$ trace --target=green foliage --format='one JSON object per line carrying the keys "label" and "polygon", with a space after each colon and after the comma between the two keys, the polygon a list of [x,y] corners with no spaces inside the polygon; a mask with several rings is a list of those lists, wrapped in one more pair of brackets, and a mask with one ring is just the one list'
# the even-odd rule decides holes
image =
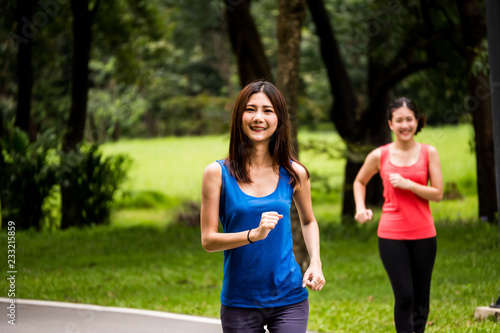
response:
{"label": "green foliage", "polygon": [[117,155],[104,157],[102,152],[98,151],[98,146],[94,145],[61,154],[60,178],[62,179],[62,186],[65,186],[70,191],[69,195],[73,198],[77,206],[73,213],[78,215],[74,217],[76,221],[80,220],[83,225],[100,224],[108,224],[114,195],[120,185],[125,179],[129,159],[124,155]]}
{"label": "green foliage", "polygon": [[174,135],[178,136],[187,135],[202,135],[228,133],[229,131],[233,98],[215,97],[204,94],[200,94],[195,96],[182,96],[173,97],[161,103],[162,107],[164,111],[162,117],[164,121],[164,128],[160,133],[164,135]]}
{"label": "green foliage", "polygon": [[0,172],[0,191],[2,220],[6,223],[8,221],[14,221],[18,230],[33,228],[42,229],[47,212],[43,208],[44,203],[53,193],[53,187],[57,183],[56,168],[50,161],[51,151],[56,146],[56,137],[53,130],[49,130],[38,136],[36,141],[31,143],[26,133],[16,127],[7,127],[1,141]]}
{"label": "green foliage", "polygon": [[109,222],[109,217],[114,195],[120,184],[124,181],[129,163],[129,159],[124,155],[104,157],[95,145],[60,155],[59,160],[55,154],[58,140],[53,130],[49,130],[38,136],[36,142],[30,143],[27,134],[16,127],[7,128],[1,140],[2,152],[0,162],[0,184],[1,212],[3,222],[14,220],[19,230],[34,228],[38,230],[57,225],[59,202],[58,185],[63,178],[62,185],[71,183],[78,185],[72,188],[71,195],[75,198],[78,205],[75,220],[83,221],[82,224],[100,224]]}
{"label": "green foliage", "polygon": [[[102,1],[94,19],[89,83],[90,87],[86,139],[98,143],[119,137],[152,137],[169,135],[220,134],[227,128],[228,118],[224,118],[239,88],[236,65],[229,42],[224,17],[227,4],[219,0],[201,2],[192,0],[180,1],[165,0],[135,1]],[[419,1],[396,1],[324,0],[352,83],[356,90],[361,109],[367,103],[368,53],[385,65],[405,43],[409,43],[408,53],[401,54],[401,58],[411,56],[414,61],[422,61],[422,53],[412,54],[413,45],[425,44],[426,32],[442,30],[450,35],[450,41],[428,46],[433,59],[447,59],[434,69],[416,73],[395,88],[394,94],[412,97],[433,124],[456,123],[468,120],[471,109],[463,100],[468,95],[463,60],[456,50],[462,42],[454,26],[460,21],[453,2],[430,3],[432,24],[424,25]],[[64,130],[70,107],[71,72],[71,20],[66,20],[71,14],[69,3],[60,3],[55,13],[47,15],[40,6],[35,6],[35,12],[49,16],[47,23],[39,27],[33,40],[33,59],[34,79],[32,116],[37,129],[55,128],[58,133]],[[319,43],[312,20],[308,14],[302,31],[298,117],[301,126],[316,130],[328,122],[328,114],[333,102],[326,74],[319,51]],[[276,0],[251,1],[251,11],[260,33],[266,54],[274,71],[277,65],[276,18],[279,12]],[[7,121],[14,117],[16,89],[16,46],[10,41],[0,45],[0,60],[2,71],[0,78],[0,103]],[[5,36],[15,31],[15,3],[7,2],[0,18],[0,33]],[[486,70],[486,44],[475,60],[474,69]]]}
{"label": "green foliage", "polygon": [[104,142],[111,138],[115,140],[119,139],[121,135],[128,136],[144,136],[144,130],[140,125],[142,119],[147,110],[148,102],[140,92],[134,86],[121,83],[114,80],[110,79],[116,70],[117,60],[114,57],[106,62],[102,62],[97,60],[91,61],[90,67],[94,75],[93,79],[96,87],[89,90],[88,108],[88,112],[86,128],[86,140],[97,143]]}

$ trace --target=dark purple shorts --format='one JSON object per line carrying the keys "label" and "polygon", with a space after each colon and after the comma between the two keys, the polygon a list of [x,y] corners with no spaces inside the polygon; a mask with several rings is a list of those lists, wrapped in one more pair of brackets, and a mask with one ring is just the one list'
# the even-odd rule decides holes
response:
{"label": "dark purple shorts", "polygon": [[221,309],[220,313],[223,330],[224,333],[264,333],[266,324],[269,333],[305,333],[307,329],[309,310],[309,306],[308,299],[295,304],[273,308],[237,308],[221,305]]}

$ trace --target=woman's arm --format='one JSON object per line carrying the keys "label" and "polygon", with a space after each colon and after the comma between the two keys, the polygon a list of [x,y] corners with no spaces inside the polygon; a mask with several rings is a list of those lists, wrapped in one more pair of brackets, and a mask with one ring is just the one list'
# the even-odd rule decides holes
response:
{"label": "woman's arm", "polygon": [[421,197],[427,200],[438,202],[443,198],[443,184],[440,159],[437,150],[432,146],[428,146],[429,162],[428,171],[429,169],[429,178],[430,182],[429,186],[416,183],[408,179],[403,178],[400,174],[391,174],[389,179],[394,187],[409,190]]}
{"label": "woman's arm", "polygon": [[233,233],[221,233],[218,231],[219,223],[219,209],[220,195],[222,187],[222,170],[219,162],[215,162],[206,167],[203,175],[200,222],[201,226],[201,240],[203,248],[208,252],[228,250],[249,244],[249,240],[253,242],[266,238],[269,233],[276,225],[282,216],[275,212],[263,212],[259,227],[254,229]]}
{"label": "woman's arm", "polygon": [[300,177],[301,182],[295,186],[294,193],[294,202],[295,202],[301,223],[303,236],[310,258],[310,266],[306,271],[303,278],[303,287],[308,286],[313,290],[321,290],[326,282],[322,270],[322,265],[320,255],[320,248],[319,227],[317,222],[313,213],[311,195],[310,181],[304,168],[300,165],[296,163],[293,163],[293,167]]}
{"label": "woman's arm", "polygon": [[353,190],[356,209],[355,219],[359,222],[362,223],[372,219],[373,213],[371,209],[366,209],[365,201],[366,195],[366,185],[375,174],[379,171],[380,165],[381,151],[379,147],[368,154],[363,165],[359,171],[353,184]]}

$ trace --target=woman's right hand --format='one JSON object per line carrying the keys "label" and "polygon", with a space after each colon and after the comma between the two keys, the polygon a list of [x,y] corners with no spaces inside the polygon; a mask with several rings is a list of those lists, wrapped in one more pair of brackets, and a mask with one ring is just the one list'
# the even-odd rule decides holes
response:
{"label": "woman's right hand", "polygon": [[361,223],[365,223],[367,221],[372,219],[373,215],[373,213],[371,209],[362,209],[358,211],[357,210],[355,217],[356,220]]}
{"label": "woman's right hand", "polygon": [[271,230],[274,229],[278,222],[278,221],[284,216],[275,212],[262,212],[260,223],[258,228],[253,230],[251,240],[254,241],[265,239]]}

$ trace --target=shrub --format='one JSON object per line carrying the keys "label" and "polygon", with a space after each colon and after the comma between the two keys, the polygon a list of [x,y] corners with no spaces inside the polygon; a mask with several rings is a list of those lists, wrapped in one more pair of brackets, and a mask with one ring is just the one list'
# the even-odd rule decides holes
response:
{"label": "shrub", "polygon": [[[62,181],[62,191],[66,191],[67,201],[63,201],[63,210],[68,209],[69,216],[67,216],[68,220],[64,222],[64,210],[63,213],[63,219],[61,227],[65,228],[69,226],[80,226],[96,224],[107,224],[109,221],[109,217],[114,194],[120,185],[125,179],[130,159],[124,155],[115,155],[104,158],[97,145],[93,145],[89,147],[84,147],[65,153],[61,154],[61,163],[60,174]],[[64,207],[65,204],[69,206]]]}
{"label": "shrub", "polygon": [[15,221],[17,230],[34,228],[41,229],[46,212],[43,208],[44,201],[53,194],[53,187],[57,183],[56,166],[49,162],[51,149],[56,146],[57,138],[53,131],[47,131],[38,136],[36,142],[30,143],[28,135],[17,127],[7,127],[1,140],[0,169],[0,189],[1,213],[3,222]]}
{"label": "shrub", "polygon": [[178,136],[189,135],[201,135],[225,133],[229,131],[233,99],[226,97],[215,97],[204,94],[200,94],[195,96],[189,96],[181,95],[166,100],[161,103],[162,115],[161,113],[162,120],[159,124],[159,133],[165,135],[174,135]]}

